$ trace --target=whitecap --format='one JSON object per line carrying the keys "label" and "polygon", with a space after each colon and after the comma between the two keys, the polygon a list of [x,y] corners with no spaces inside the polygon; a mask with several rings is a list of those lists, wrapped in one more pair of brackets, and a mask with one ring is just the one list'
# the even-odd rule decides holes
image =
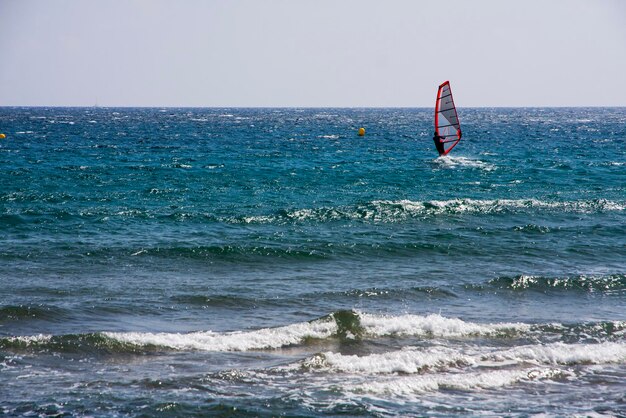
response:
{"label": "whitecap", "polygon": [[495,165],[491,164],[478,160],[460,156],[451,156],[441,156],[435,159],[434,163],[442,167],[447,168],[477,168],[486,171],[492,171],[496,169]]}
{"label": "whitecap", "polygon": [[427,349],[406,348],[402,350],[385,353],[377,353],[364,356],[350,355],[343,355],[339,353],[327,352],[311,357],[303,362],[303,366],[318,369],[331,370],[337,372],[341,372],[365,374],[404,373],[408,374],[421,373],[426,369],[435,368],[448,368],[457,366],[474,364],[474,359],[453,349],[444,347],[434,347]]}
{"label": "whitecap", "polygon": [[251,331],[238,331],[223,333],[207,331],[188,333],[178,333],[104,332],[104,336],[121,342],[134,344],[139,346],[152,345],[180,350],[221,351],[242,351],[284,347],[301,343],[308,338],[328,338],[337,331],[336,321],[329,319],[310,322],[293,324],[276,328],[267,328]]}
{"label": "whitecap", "polygon": [[361,325],[368,334],[376,336],[421,336],[444,337],[458,337],[478,335],[489,336],[495,336],[504,333],[518,333],[530,330],[530,325],[521,323],[506,323],[482,324],[467,322],[457,318],[448,318],[435,313],[425,316],[408,314],[397,316],[389,316],[360,313]]}
{"label": "whitecap", "polygon": [[598,344],[567,344],[560,342],[542,345],[530,345],[515,347],[505,351],[490,353],[482,358],[500,361],[507,360],[513,360],[517,362],[532,362],[536,364],[561,365],[588,364],[626,363],[626,344],[611,342],[605,342]]}
{"label": "whitecap", "polygon": [[518,370],[478,371],[459,374],[396,376],[371,382],[348,385],[344,390],[355,393],[370,393],[384,395],[407,396],[422,392],[436,391],[443,389],[465,390],[501,388],[521,382],[560,378],[564,376],[574,376],[571,372],[565,370],[549,368],[544,369]]}

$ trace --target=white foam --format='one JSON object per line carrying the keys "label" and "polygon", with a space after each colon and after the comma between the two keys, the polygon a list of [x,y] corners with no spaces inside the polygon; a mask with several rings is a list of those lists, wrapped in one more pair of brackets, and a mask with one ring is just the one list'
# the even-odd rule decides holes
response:
{"label": "white foam", "polygon": [[209,331],[188,333],[172,333],[106,332],[102,334],[118,341],[142,346],[153,345],[181,350],[224,351],[242,351],[260,349],[277,348],[301,343],[307,338],[328,338],[338,331],[335,321],[331,319],[302,323],[298,323],[276,328],[268,328],[251,331],[239,331],[223,333],[217,333]]}
{"label": "white foam", "polygon": [[292,212],[288,213],[288,217],[295,220],[301,220],[299,221],[316,218],[315,217],[315,211],[311,209],[300,209]]}
{"label": "white foam", "polygon": [[[595,276],[587,276],[583,275],[576,277],[568,277],[548,279],[538,276],[526,275],[522,275],[513,279],[510,285],[511,289],[526,289],[538,284],[543,283],[551,287],[570,287],[586,288],[593,292],[596,289],[601,289],[605,291],[609,291],[613,288],[620,288],[621,284],[622,276],[618,275],[613,275],[601,277]],[[625,321],[614,321],[615,326],[620,329],[624,327]]]}
{"label": "white foam", "polygon": [[37,335],[25,336],[18,336],[8,337],[5,339],[13,343],[17,342],[29,344],[35,343],[44,343],[50,341],[54,336],[47,334],[35,334]]}
{"label": "white foam", "polygon": [[508,199],[488,200],[466,199],[452,199],[450,200],[416,201],[406,200],[375,200],[370,203],[353,207],[323,208],[304,208],[292,210],[283,215],[269,215],[251,216],[243,218],[244,223],[270,223],[280,221],[285,218],[295,221],[320,221],[324,222],[342,219],[367,220],[385,222],[394,222],[404,220],[413,216],[420,216],[445,214],[500,213],[509,211],[535,209],[580,213],[591,213],[599,211],[626,211],[626,201],[619,202],[602,199],[590,201],[569,201],[553,202],[534,199]]}
{"label": "white foam", "polygon": [[508,350],[494,353],[483,356],[483,359],[495,360],[496,361],[513,360],[517,362],[531,362],[537,364],[557,365],[590,364],[626,363],[626,344],[610,342],[606,342],[598,344],[567,344],[558,342],[544,345],[530,345],[512,348]]}
{"label": "white foam", "polygon": [[461,371],[476,367],[501,368],[515,366],[524,367],[530,364],[537,366],[554,366],[561,365],[626,363],[626,344],[607,342],[599,344],[570,344],[560,343],[529,345],[503,350],[495,350],[491,347],[461,347],[453,348],[440,346],[424,348],[412,347],[385,353],[378,353],[362,356],[348,355],[332,352],[325,352],[306,359],[299,365],[316,370],[343,373],[372,375],[396,373],[413,374],[435,373],[454,370]]}
{"label": "white foam", "polygon": [[492,336],[505,332],[524,332],[530,330],[530,325],[519,323],[478,324],[455,318],[447,318],[437,314],[433,314],[426,316],[413,315],[389,316],[376,315],[361,313],[360,317],[362,326],[368,334],[379,336],[404,335],[442,337],[458,337],[476,335]]}
{"label": "white foam", "polygon": [[338,372],[373,374],[386,373],[402,373],[413,374],[422,372],[426,369],[437,368],[445,368],[470,365],[474,363],[474,359],[455,350],[443,347],[436,347],[427,349],[410,348],[392,352],[373,354],[365,356],[347,355],[331,352],[326,352],[308,359],[302,364],[312,368],[327,369]]}
{"label": "white foam", "polygon": [[492,164],[486,163],[482,161],[459,156],[451,156],[441,156],[436,159],[435,163],[444,167],[450,168],[463,167],[472,168],[476,168],[487,171],[492,171],[496,169],[496,166]]}
{"label": "white foam", "polygon": [[502,370],[485,372],[459,373],[440,375],[423,375],[395,376],[385,379],[367,383],[358,384],[345,388],[350,392],[360,393],[364,392],[368,393],[401,396],[405,396],[421,392],[432,391],[443,389],[468,390],[497,388],[512,385],[523,381],[544,380],[571,374],[570,372],[558,369],[547,368],[547,369],[515,370]]}
{"label": "white foam", "polygon": [[399,206],[401,209],[410,213],[420,214],[430,211],[436,213],[450,212],[457,213],[495,213],[507,210],[524,209],[532,208],[535,209],[548,209],[587,213],[597,210],[616,211],[621,211],[626,210],[626,202],[618,202],[602,199],[591,201],[566,201],[556,202],[544,201],[536,199],[506,199],[488,200],[466,199],[453,199],[449,200],[415,201],[406,200],[390,201],[386,200],[372,201],[372,205],[386,205]]}
{"label": "white foam", "polygon": [[268,216],[247,216],[242,219],[243,223],[270,223],[274,221],[276,217]]}
{"label": "white foam", "polygon": [[[329,338],[337,333],[337,323],[331,318],[325,318],[312,322],[298,323],[276,328],[268,328],[251,331],[239,331],[223,333],[208,331],[189,333],[172,333],[106,332],[102,334],[119,341],[139,345],[153,345],[183,350],[224,351],[240,351],[283,347],[302,343],[307,338]],[[367,337],[400,336],[458,337],[479,335],[484,336],[494,336],[504,332],[521,332],[531,329],[529,325],[517,323],[477,324],[435,314],[424,316],[413,315],[387,316],[359,313],[360,323]],[[421,363],[436,362],[437,353],[433,353],[431,357],[414,360],[414,367],[420,367]],[[388,367],[393,368],[399,360],[390,358]],[[421,354],[402,354],[398,356],[417,356]],[[458,358],[460,362],[468,360],[464,358]]]}

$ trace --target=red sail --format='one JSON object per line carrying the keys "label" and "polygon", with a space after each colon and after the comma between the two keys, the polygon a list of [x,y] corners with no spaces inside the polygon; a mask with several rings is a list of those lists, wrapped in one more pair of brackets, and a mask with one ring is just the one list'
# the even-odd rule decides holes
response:
{"label": "red sail", "polygon": [[435,131],[440,138],[443,145],[443,153],[440,155],[447,155],[458,143],[461,139],[461,131],[457,113],[453,99],[449,81],[446,81],[439,86],[437,95],[435,111]]}

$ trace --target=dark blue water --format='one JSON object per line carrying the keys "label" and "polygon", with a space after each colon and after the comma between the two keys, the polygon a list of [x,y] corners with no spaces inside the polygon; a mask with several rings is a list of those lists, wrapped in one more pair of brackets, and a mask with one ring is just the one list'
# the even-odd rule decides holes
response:
{"label": "dark blue water", "polygon": [[[176,416],[465,415],[626,415],[626,108],[527,109],[459,109],[464,138],[449,157],[437,158],[432,139],[432,109],[174,109],[0,108],[0,181],[0,415]],[[365,137],[355,135],[361,125],[368,131]]]}

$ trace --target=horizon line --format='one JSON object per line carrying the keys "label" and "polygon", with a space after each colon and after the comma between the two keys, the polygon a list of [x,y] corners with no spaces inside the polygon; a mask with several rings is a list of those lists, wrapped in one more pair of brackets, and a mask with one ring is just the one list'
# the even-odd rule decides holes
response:
{"label": "horizon line", "polygon": [[[147,106],[140,105],[136,106],[128,105],[32,105],[0,105],[0,108],[68,108],[91,109],[434,109],[434,106],[168,106],[157,106],[153,105]],[[626,108],[626,105],[557,105],[541,106],[537,105],[527,106],[515,106],[507,105],[505,106],[456,106],[457,109],[494,109],[498,108],[521,109],[544,109],[548,108],[552,109],[599,108]]]}

